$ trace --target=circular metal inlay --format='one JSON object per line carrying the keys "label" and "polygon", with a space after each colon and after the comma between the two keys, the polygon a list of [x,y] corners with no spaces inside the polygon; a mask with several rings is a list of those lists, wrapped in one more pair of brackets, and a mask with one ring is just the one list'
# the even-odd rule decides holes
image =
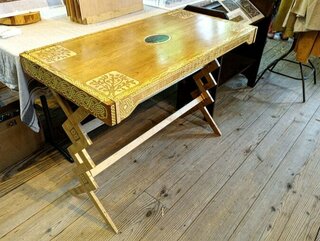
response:
{"label": "circular metal inlay", "polygon": [[161,43],[166,42],[170,40],[170,36],[168,35],[162,34],[158,34],[156,35],[152,35],[145,38],[145,42],[148,43]]}

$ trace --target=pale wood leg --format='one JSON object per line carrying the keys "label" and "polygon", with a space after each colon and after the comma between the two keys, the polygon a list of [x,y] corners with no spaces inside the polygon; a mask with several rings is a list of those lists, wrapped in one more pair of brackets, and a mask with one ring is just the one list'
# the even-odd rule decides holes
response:
{"label": "pale wood leg", "polygon": [[[98,187],[94,177],[100,173],[148,139],[168,125],[181,116],[196,107],[200,109],[213,130],[218,135],[222,134],[212,117],[205,106],[215,101],[207,90],[217,85],[211,74],[212,71],[219,67],[217,60],[205,67],[193,77],[199,89],[194,95],[194,100],[189,103],[149,130],[121,149],[96,166],[86,150],[92,143],[81,123],[88,115],[87,111],[83,107],[79,107],[76,111],[72,111],[68,104],[57,94],[54,91],[53,94],[68,118],[63,125],[65,131],[72,143],[72,145],[67,149],[77,164],[75,171],[78,176],[80,181],[80,185],[72,189],[71,192],[77,194],[87,193],[93,203],[107,224],[109,224],[117,234],[118,230],[111,218],[94,192]],[[203,83],[202,78],[206,78],[206,83]]]}
{"label": "pale wood leg", "polygon": [[222,133],[218,127],[214,120],[205,106],[201,103],[200,105],[199,103],[199,108],[202,113],[204,116],[206,120],[207,121],[214,132],[215,133],[220,136],[222,135]]}
{"label": "pale wood leg", "polygon": [[107,223],[109,223],[112,228],[113,229],[115,233],[117,233],[119,232],[116,226],[112,220],[102,204],[96,195],[93,191],[89,191],[91,192],[87,192],[87,193],[91,200],[94,204],[96,208],[97,208],[101,215]]}
{"label": "pale wood leg", "polygon": [[[195,81],[199,90],[192,93],[191,93],[194,98],[195,98],[200,95],[203,99],[203,101],[196,106],[200,109],[200,110],[211,127],[215,134],[221,136],[222,134],[220,130],[212,117],[206,107],[206,105],[212,104],[214,101],[211,95],[208,90],[209,89],[216,86],[217,84],[211,73],[212,72],[216,69],[220,67],[220,66],[217,60],[214,61],[206,66],[199,72],[192,77]],[[203,84],[202,78],[206,79],[207,83]]]}
{"label": "pale wood leg", "polygon": [[77,194],[87,193],[93,203],[107,224],[109,224],[116,233],[118,233],[118,230],[114,223],[98,198],[94,192],[98,187],[91,173],[91,170],[96,167],[86,148],[93,144],[85,131],[81,126],[81,122],[89,115],[84,108],[80,107],[75,111],[72,111],[67,102],[62,99],[57,93],[53,92],[53,94],[64,112],[68,118],[63,125],[64,130],[73,144],[67,149],[74,160],[77,166],[75,170],[80,182],[80,185],[70,190],[72,194]]}

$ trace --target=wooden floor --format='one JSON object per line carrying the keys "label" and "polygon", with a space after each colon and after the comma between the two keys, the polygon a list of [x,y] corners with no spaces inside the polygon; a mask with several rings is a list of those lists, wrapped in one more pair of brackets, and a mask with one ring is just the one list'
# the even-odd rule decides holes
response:
{"label": "wooden floor", "polygon": [[[115,235],[102,219],[86,195],[74,197],[67,191],[78,184],[72,170],[72,166],[58,153],[50,148],[46,148],[32,158],[1,174],[0,187],[0,240],[143,240],[158,241],[177,240],[181,241],[226,240],[286,240],[291,241],[316,240],[320,224],[320,84],[314,85],[311,79],[306,82],[307,103],[302,103],[301,82],[272,74],[267,74],[253,89],[245,87],[243,79],[239,78],[219,88],[215,117],[223,133],[222,137],[215,137],[198,112],[179,119],[98,176],[99,189],[97,193],[121,230],[120,235]],[[126,121],[117,128],[103,128],[92,134],[96,144],[89,151],[98,162],[124,144],[173,112],[172,102],[158,97],[145,103]],[[288,48],[285,42],[268,41],[261,68]],[[298,67],[286,63],[278,65],[281,70],[297,75]],[[320,62],[317,58],[315,63],[319,71]]]}

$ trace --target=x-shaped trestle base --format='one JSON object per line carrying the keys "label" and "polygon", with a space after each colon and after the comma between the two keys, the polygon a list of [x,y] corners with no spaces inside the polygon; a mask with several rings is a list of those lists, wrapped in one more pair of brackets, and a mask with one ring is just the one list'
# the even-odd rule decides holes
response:
{"label": "x-shaped trestle base", "polygon": [[218,84],[210,73],[220,67],[218,61],[215,60],[193,75],[193,78],[197,84],[198,90],[193,92],[192,95],[194,99],[186,105],[140,136],[96,166],[95,164],[86,150],[92,143],[81,123],[89,114],[83,107],[79,107],[76,111],[72,111],[68,104],[61,96],[54,92],[53,93],[60,106],[63,110],[67,117],[67,119],[63,125],[64,129],[72,143],[72,145],[67,149],[77,165],[75,171],[80,181],[80,185],[70,191],[76,194],[87,193],[93,203],[104,219],[112,228],[118,234],[118,229],[94,192],[98,187],[98,186],[94,178],[100,173],[114,163],[137,147],[178,118],[186,113],[196,107],[201,110],[206,120],[217,135],[221,136],[221,132],[205,106],[214,102],[214,101],[208,90]]}

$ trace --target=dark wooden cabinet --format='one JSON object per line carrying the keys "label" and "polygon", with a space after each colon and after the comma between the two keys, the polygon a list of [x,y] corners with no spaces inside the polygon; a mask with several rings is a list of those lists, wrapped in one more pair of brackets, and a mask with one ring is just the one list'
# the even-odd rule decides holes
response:
{"label": "dark wooden cabinet", "polygon": [[272,17],[272,13],[274,1],[272,0],[252,0],[251,2],[264,14],[264,18],[251,24],[258,27],[258,31],[255,43],[251,45],[244,45],[240,46],[227,54],[223,56],[222,60],[221,73],[219,81],[219,84],[223,84],[232,77],[237,74],[241,73],[247,77],[248,81],[248,86],[254,87],[256,83],[256,80],[260,63],[262,57],[263,51],[266,41],[267,34],[269,25]]}

